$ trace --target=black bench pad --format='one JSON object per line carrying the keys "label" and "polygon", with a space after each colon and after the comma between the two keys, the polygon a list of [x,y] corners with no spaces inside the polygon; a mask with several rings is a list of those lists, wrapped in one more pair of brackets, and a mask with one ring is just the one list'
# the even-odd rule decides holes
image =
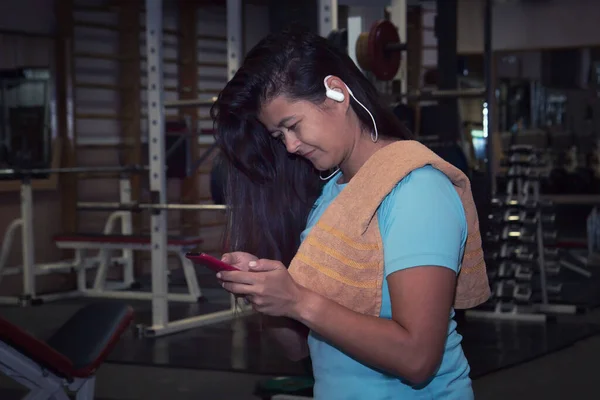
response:
{"label": "black bench pad", "polygon": [[69,359],[73,365],[71,373],[76,377],[82,377],[89,376],[103,362],[133,318],[133,310],[128,305],[120,303],[98,303],[86,306],[78,311],[46,341],[49,346]]}
{"label": "black bench pad", "polygon": [[126,304],[118,303],[99,303],[86,306],[79,310],[64,324],[57,330],[47,342],[41,341],[10,322],[0,318],[0,339],[34,361],[58,375],[67,378],[77,377],[81,378],[90,377],[103,362],[120,338],[133,319],[133,309]]}

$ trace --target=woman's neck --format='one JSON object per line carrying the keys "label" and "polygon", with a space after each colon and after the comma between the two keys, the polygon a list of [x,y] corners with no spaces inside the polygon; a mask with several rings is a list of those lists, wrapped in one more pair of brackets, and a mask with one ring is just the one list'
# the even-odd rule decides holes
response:
{"label": "woman's neck", "polygon": [[362,135],[360,142],[356,143],[349,157],[340,165],[340,169],[343,175],[338,182],[340,184],[349,182],[367,160],[375,153],[382,148],[396,141],[395,139],[391,140],[386,138],[380,138],[375,144],[371,139],[370,135]]}

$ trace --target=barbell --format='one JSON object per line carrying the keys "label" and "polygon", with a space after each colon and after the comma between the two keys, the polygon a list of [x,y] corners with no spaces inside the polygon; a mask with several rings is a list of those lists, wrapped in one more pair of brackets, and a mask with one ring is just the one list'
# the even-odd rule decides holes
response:
{"label": "barbell", "polygon": [[[385,81],[394,79],[399,69],[402,59],[402,52],[406,50],[406,44],[401,41],[398,31],[395,25],[387,20],[380,20],[373,23],[369,31],[360,33],[355,44],[356,57],[359,65],[363,70],[371,72],[377,79]],[[342,50],[347,51],[348,44],[347,31],[344,29],[339,31],[332,31],[328,36],[328,40],[334,45]]]}
{"label": "barbell", "polygon": [[226,210],[228,206],[220,204],[178,204],[156,203],[136,203],[106,202],[77,202],[76,206],[78,210],[99,211],[123,211],[140,212],[146,210],[186,210],[205,211]]}
{"label": "barbell", "polygon": [[84,167],[45,168],[6,168],[0,169],[0,177],[4,178],[29,177],[38,175],[57,174],[82,174],[86,173],[93,174],[116,173],[123,173],[140,174],[149,171],[149,167],[144,165],[126,165],[122,166],[106,166]]}

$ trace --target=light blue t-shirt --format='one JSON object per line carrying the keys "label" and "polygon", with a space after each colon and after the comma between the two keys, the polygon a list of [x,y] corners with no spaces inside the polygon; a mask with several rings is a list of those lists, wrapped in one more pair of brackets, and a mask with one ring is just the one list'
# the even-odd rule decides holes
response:
{"label": "light blue t-shirt", "polygon": [[[383,201],[377,213],[384,250],[385,277],[383,283],[381,317],[391,319],[391,302],[386,278],[393,272],[421,265],[435,265],[450,268],[458,273],[466,241],[467,231],[466,219],[461,201],[450,180],[441,172],[431,166],[426,166],[413,171],[404,178]],[[442,362],[433,379],[423,387],[413,388],[398,377],[383,374],[363,364],[334,347],[311,331],[308,340],[315,381],[314,396],[315,400],[440,400],[469,400],[474,398],[469,375],[470,369],[461,346],[462,336],[457,332],[453,309],[449,316],[448,334]],[[342,173],[338,173],[324,188],[308,218],[307,227],[301,237],[302,241],[328,206],[346,185],[337,183]]]}

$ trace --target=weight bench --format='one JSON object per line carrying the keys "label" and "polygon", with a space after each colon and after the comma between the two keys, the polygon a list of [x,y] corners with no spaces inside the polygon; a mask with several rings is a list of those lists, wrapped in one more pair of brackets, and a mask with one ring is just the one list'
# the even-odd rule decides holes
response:
{"label": "weight bench", "polygon": [[204,241],[198,237],[168,237],[167,244],[167,251],[176,254],[182,266],[187,285],[188,293],[170,293],[168,289],[168,269],[166,265],[158,271],[152,269],[152,291],[120,290],[110,290],[106,282],[106,274],[108,269],[110,251],[117,250],[139,250],[152,251],[151,236],[100,234],[84,234],[78,233],[58,235],[54,237],[57,247],[65,249],[72,249],[79,253],[76,259],[86,259],[80,254],[87,250],[98,250],[100,263],[93,287],[87,288],[85,277],[85,268],[77,268],[78,278],[78,295],[85,297],[114,298],[137,300],[152,300],[152,321],[139,332],[143,336],[157,337],[197,327],[232,319],[250,312],[251,308],[238,310],[235,296],[230,295],[230,303],[227,309],[203,312],[199,315],[175,319],[169,318],[169,302],[175,301],[196,303],[203,298],[198,283],[194,264],[184,256]]}
{"label": "weight bench", "polygon": [[[148,300],[152,299],[152,293],[140,291],[111,290],[106,281],[107,272],[110,265],[110,253],[115,250],[152,251],[151,235],[106,234],[86,233],[58,234],[53,239],[57,247],[63,249],[70,249],[76,251],[76,260],[85,260],[85,252],[91,250],[97,250],[99,263],[92,289],[87,287],[85,271],[85,265],[75,266],[78,274],[78,291],[83,295],[94,297]],[[196,302],[203,298],[198,283],[193,263],[185,257],[186,252],[193,250],[204,241],[199,237],[170,236],[167,241],[167,251],[176,254],[182,266],[186,281],[188,293],[168,293],[168,299],[173,301]],[[125,278],[119,287],[120,290],[125,286],[133,284],[133,276]]]}
{"label": "weight bench", "polygon": [[84,307],[78,311],[68,320],[45,342],[34,337],[18,327],[0,317],[0,371],[31,390],[24,399],[33,400],[69,400],[67,391],[76,393],[76,400],[90,400],[94,398],[95,384],[95,373],[119,340],[133,319],[133,310],[127,305],[115,303],[93,304]]}

